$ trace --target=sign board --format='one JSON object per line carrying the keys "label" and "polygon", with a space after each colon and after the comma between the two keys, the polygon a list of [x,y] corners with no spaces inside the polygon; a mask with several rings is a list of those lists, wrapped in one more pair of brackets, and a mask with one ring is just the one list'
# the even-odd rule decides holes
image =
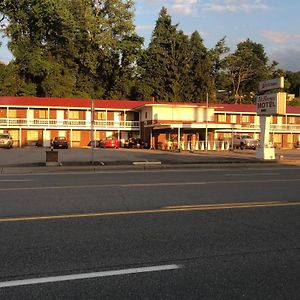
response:
{"label": "sign board", "polygon": [[268,94],[257,96],[256,105],[256,109],[257,115],[263,115],[267,116],[272,115],[282,115],[286,114],[286,93],[282,92],[277,93]]}
{"label": "sign board", "polygon": [[283,88],[284,88],[284,77],[280,77],[280,78],[273,79],[260,82],[259,85],[259,91],[265,91],[274,89]]}

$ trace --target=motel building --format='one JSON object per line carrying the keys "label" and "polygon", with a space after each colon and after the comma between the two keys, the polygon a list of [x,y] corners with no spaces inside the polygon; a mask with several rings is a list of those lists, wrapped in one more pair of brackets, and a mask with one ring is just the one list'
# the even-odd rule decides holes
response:
{"label": "motel building", "polygon": [[[229,150],[230,142],[233,136],[248,134],[260,139],[260,117],[256,115],[256,106],[243,104],[218,104],[161,102],[153,101],[103,100],[52,98],[20,97],[0,96],[0,133],[10,133],[14,142],[14,147],[37,146],[49,147],[52,139],[57,136],[64,136],[68,139],[70,147],[85,147],[90,145],[91,137],[93,130],[95,140],[104,140],[111,137],[118,139],[123,143],[130,137],[143,139],[151,149],[174,150],[178,149],[185,150]],[[287,149],[292,148],[300,139],[300,107],[294,107],[288,106],[285,116],[271,116],[270,142],[278,147]]]}

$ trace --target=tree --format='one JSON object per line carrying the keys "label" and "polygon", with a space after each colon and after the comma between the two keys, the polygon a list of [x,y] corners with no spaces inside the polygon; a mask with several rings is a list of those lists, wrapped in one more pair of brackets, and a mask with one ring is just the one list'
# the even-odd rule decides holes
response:
{"label": "tree", "polygon": [[21,77],[27,83],[35,85],[37,96],[58,96],[63,97],[67,95],[79,97],[109,97],[111,93],[117,89],[122,89],[121,93],[125,98],[130,89],[121,87],[121,83],[128,82],[132,77],[137,55],[143,40],[135,34],[133,20],[133,8],[134,4],[132,0],[21,0],[17,1],[11,0],[5,0],[0,7],[0,12],[9,20],[9,24],[4,30],[5,34],[11,38],[9,46],[15,58],[14,62]]}
{"label": "tree", "polygon": [[270,73],[270,69],[267,64],[268,60],[262,44],[255,43],[248,39],[247,40],[238,44],[235,52],[227,56],[225,60],[225,70],[231,81],[232,89],[232,94],[234,98],[234,103],[241,103],[245,93],[255,93],[258,89],[259,81],[266,79]]}
{"label": "tree", "polygon": [[147,93],[143,97],[148,98],[154,96],[161,101],[183,101],[187,99],[185,93],[189,77],[189,38],[181,31],[177,29],[178,25],[173,25],[170,14],[169,16],[165,7],[164,6],[161,10],[148,47],[143,56],[144,60],[141,65],[143,71],[140,79],[143,81],[143,91]]}

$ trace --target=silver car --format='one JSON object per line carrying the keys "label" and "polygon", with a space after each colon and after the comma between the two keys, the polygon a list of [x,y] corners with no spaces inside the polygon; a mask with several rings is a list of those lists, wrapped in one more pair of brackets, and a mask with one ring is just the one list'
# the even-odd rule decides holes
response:
{"label": "silver car", "polygon": [[0,148],[8,148],[6,149],[12,148],[13,144],[13,141],[11,136],[9,135],[11,134],[1,133],[0,134]]}

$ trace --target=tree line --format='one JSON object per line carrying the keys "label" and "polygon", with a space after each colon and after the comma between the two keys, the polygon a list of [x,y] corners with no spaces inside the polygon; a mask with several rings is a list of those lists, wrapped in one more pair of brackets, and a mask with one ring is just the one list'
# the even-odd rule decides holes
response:
{"label": "tree line", "polygon": [[204,102],[208,95],[210,100],[231,103],[250,103],[255,101],[259,81],[280,76],[286,76],[286,88],[288,92],[299,92],[300,74],[279,69],[276,61],[270,62],[262,45],[248,39],[238,44],[234,52],[227,47],[225,36],[211,49],[206,48],[200,33],[196,31],[189,36],[180,29],[178,24],[173,24],[172,19],[164,6],[160,11],[148,46],[144,48],[144,39],[136,33],[134,21],[134,11],[135,5],[133,0],[2,0],[0,8],[1,32],[10,39],[8,46],[15,58],[8,64],[0,63],[0,95],[26,95],[44,97],[72,97],[102,99],[124,99],[147,100],[154,96],[160,101]]}

